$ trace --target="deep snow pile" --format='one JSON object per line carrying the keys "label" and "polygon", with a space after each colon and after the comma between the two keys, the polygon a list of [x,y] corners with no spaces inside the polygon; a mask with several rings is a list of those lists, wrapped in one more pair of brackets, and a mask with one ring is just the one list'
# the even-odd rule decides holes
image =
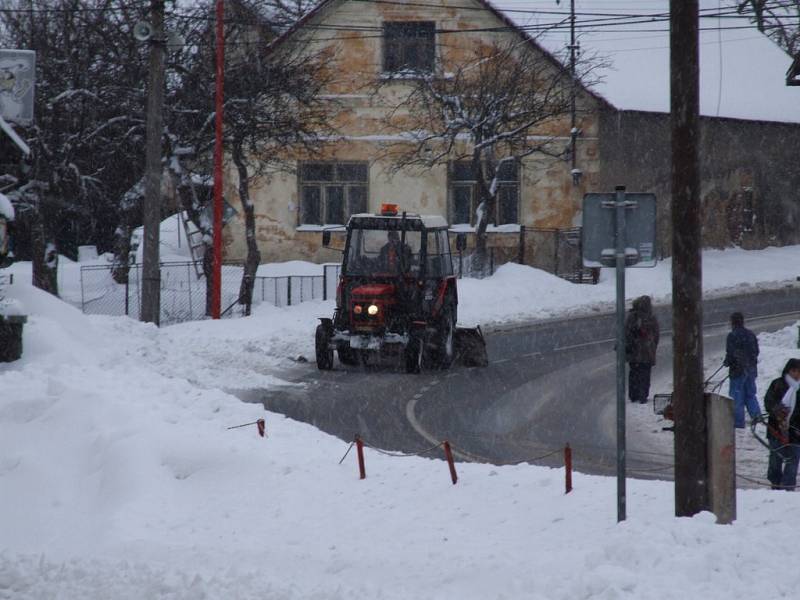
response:
{"label": "deep snow pile", "polygon": [[[563,472],[540,467],[459,465],[460,482],[452,487],[444,462],[424,459],[394,459],[367,451],[368,480],[358,481],[353,456],[337,464],[347,445],[308,426],[263,411],[222,392],[189,382],[199,367],[185,364],[204,349],[197,344],[253,339],[244,324],[261,320],[277,328],[287,313],[263,314],[241,324],[201,322],[160,330],[123,318],[86,317],[55,299],[20,283],[11,291],[30,313],[23,360],[0,368],[0,597],[17,598],[455,598],[564,598],[587,597],[676,598],[793,597],[800,582],[796,570],[779,568],[781,548],[794,547],[797,529],[791,526],[797,495],[764,491],[740,492],[739,521],[732,527],[715,526],[709,514],[690,519],[672,518],[672,484],[652,481],[629,481],[629,522],[615,524],[614,479],[576,475],[574,493],[563,496]],[[225,429],[266,415],[269,438],[260,439],[253,428]],[[235,360],[217,366],[221,377],[231,367],[230,380],[238,378]]]}
{"label": "deep snow pile", "polygon": [[[500,267],[494,275],[483,280],[463,279],[459,281],[459,321],[466,324],[491,324],[538,319],[604,310],[612,310],[616,295],[615,270],[602,268],[598,285],[576,285],[543,271],[526,266],[510,263]],[[800,273],[800,246],[784,246],[748,252],[737,248],[703,251],[703,289],[706,296],[741,293],[793,282]],[[630,300],[644,294],[651,295],[656,302],[669,302],[671,291],[671,259],[660,261],[655,268],[630,268],[626,270],[626,298]]]}

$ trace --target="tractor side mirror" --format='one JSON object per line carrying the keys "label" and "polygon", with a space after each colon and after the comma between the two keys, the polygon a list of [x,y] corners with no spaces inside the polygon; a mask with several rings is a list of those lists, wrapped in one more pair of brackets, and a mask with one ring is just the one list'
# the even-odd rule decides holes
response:
{"label": "tractor side mirror", "polygon": [[326,229],[322,231],[322,244],[325,248],[330,246],[331,238],[331,231]]}
{"label": "tractor side mirror", "polygon": [[458,233],[456,236],[456,249],[459,251],[464,251],[467,246],[466,234],[462,233]]}

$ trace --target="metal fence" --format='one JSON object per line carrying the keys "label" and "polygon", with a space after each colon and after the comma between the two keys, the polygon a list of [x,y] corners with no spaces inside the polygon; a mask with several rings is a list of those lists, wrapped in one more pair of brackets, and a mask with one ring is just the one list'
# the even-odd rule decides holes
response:
{"label": "metal fence", "polygon": [[[121,284],[113,279],[113,265],[82,266],[80,270],[81,308],[84,313],[117,316],[127,315],[137,319],[140,317],[142,264],[130,265],[127,281]],[[194,261],[161,263],[161,307],[160,324],[165,325],[207,318],[206,307],[207,290],[206,279],[197,277]],[[266,303],[282,307],[312,300],[323,300],[334,297],[340,269],[340,265],[323,265],[322,275],[256,276],[254,285],[253,304]],[[224,317],[241,316],[245,307],[238,302],[243,271],[241,263],[222,265],[221,302]]]}
{"label": "metal fence", "polygon": [[[489,232],[488,255],[490,272],[494,273],[496,269],[504,264],[513,262],[538,268],[577,283],[596,283],[600,272],[582,266],[581,227],[564,229],[546,228],[520,227],[519,231],[507,232]],[[468,257],[475,245],[475,232],[466,232],[468,249],[454,254],[456,268],[460,276],[468,272]],[[452,239],[460,233],[451,232],[451,247],[457,247]]]}
{"label": "metal fence", "polygon": [[326,300],[335,298],[336,289],[341,271],[341,265],[337,263],[322,264],[323,274],[321,275],[256,276],[254,287],[254,303],[265,302],[278,306],[289,306],[312,300]]}

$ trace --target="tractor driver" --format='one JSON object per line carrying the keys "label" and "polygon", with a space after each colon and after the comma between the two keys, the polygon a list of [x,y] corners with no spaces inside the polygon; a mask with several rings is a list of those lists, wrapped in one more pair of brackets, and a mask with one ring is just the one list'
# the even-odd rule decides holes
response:
{"label": "tractor driver", "polygon": [[413,254],[411,248],[406,244],[401,241],[399,231],[389,230],[387,237],[387,243],[381,248],[378,259],[379,269],[391,273],[399,272],[402,265],[408,268],[411,264]]}

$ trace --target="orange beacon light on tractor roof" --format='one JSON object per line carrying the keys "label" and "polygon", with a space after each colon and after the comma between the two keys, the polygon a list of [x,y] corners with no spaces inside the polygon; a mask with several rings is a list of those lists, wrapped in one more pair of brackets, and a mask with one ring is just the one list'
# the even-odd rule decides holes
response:
{"label": "orange beacon light on tractor roof", "polygon": [[391,203],[382,203],[380,212],[381,216],[397,216],[398,212],[398,205]]}

